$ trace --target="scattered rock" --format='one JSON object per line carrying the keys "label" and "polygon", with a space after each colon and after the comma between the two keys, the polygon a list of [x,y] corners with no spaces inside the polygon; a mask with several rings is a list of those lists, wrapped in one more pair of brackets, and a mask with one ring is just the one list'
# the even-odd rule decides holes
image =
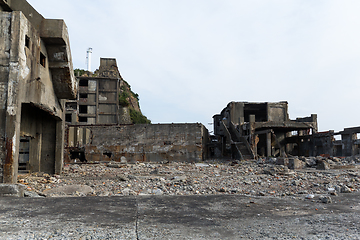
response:
{"label": "scattered rock", "polygon": [[306,165],[306,163],[302,161],[297,158],[290,158],[289,161],[289,165],[288,165],[290,169],[303,169]]}
{"label": "scattered rock", "polygon": [[329,164],[325,161],[323,160],[319,160],[318,162],[317,160],[317,164],[316,168],[319,170],[329,170],[330,168]]}
{"label": "scattered rock", "polygon": [[316,196],[313,194],[308,194],[308,196],[307,194],[305,198],[308,199],[312,199]]}
{"label": "scattered rock", "polygon": [[31,191],[26,191],[28,190],[24,191],[24,197],[41,198],[46,196],[43,195],[39,195],[38,193]]}
{"label": "scattered rock", "polygon": [[316,158],[312,157],[308,157],[310,158],[305,158],[305,160],[306,166],[311,167],[313,167],[317,165],[317,163]]}
{"label": "scattered rock", "polygon": [[352,192],[350,188],[344,185],[343,187],[342,185],[340,192],[343,193],[351,193]]}
{"label": "scattered rock", "polygon": [[107,162],[107,167],[114,168],[120,168],[124,167],[124,163],[114,162],[109,162],[108,164]]}
{"label": "scattered rock", "polygon": [[[307,168],[299,170],[295,169],[291,171],[288,167],[295,168],[299,166],[309,167],[317,159],[318,163],[327,162],[330,157],[289,157],[289,165],[275,165],[275,162],[282,161],[286,158],[264,158],[260,161],[258,160],[236,161],[236,166],[231,166],[232,161],[226,162],[189,163],[169,162],[165,164],[155,163],[147,163],[123,164],[116,162],[111,162],[122,167],[108,167],[112,165],[102,163],[98,164],[78,164],[65,165],[62,175],[52,176],[41,173],[24,174],[19,176],[18,180],[26,190],[51,197],[72,196],[97,196],[142,195],[190,195],[199,194],[203,195],[210,194],[244,194],[252,196],[266,196],[298,198],[302,194],[307,195],[311,194],[319,196],[332,195],[344,192],[356,192],[360,187],[359,169],[339,168],[331,169],[325,172]],[[341,158],[339,162],[333,159],[333,163],[337,166],[347,166],[355,158]],[[72,185],[88,186],[90,188],[87,192],[80,189],[66,190]],[[31,192],[26,194],[30,196]]]}
{"label": "scattered rock", "polygon": [[322,203],[329,204],[327,203],[332,203],[332,200],[330,196],[321,196],[320,199]]}
{"label": "scattered rock", "polygon": [[86,185],[67,185],[63,186],[48,190],[43,193],[47,196],[56,195],[62,196],[67,195],[79,196],[79,194],[85,196],[93,192],[93,189],[90,187]]}
{"label": "scattered rock", "polygon": [[172,181],[175,182],[185,181],[187,178],[184,174],[183,176],[176,176],[172,178]]}

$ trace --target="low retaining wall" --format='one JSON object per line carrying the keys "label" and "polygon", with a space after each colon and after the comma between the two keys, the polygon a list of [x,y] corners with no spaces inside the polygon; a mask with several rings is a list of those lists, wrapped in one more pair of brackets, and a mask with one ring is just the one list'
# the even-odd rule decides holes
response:
{"label": "low retaining wall", "polygon": [[203,161],[207,156],[208,131],[201,123],[192,123],[188,124],[151,124],[104,126],[68,126],[66,135],[67,137],[65,155],[65,162],[84,160],[88,162],[113,161],[126,163],[137,162],[153,162],[172,161],[195,162]]}

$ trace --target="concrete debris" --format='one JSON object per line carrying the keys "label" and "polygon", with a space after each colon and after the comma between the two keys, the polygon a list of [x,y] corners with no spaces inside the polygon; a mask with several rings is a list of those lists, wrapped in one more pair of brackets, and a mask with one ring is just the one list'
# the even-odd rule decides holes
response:
{"label": "concrete debris", "polygon": [[342,186],[340,192],[343,193],[351,193],[352,191],[349,187],[345,186]]}
{"label": "concrete debris", "polygon": [[321,202],[326,204],[331,203],[332,203],[332,200],[330,196],[321,196],[320,199]]}
{"label": "concrete debris", "polygon": [[313,194],[309,194],[304,198],[308,199],[312,199],[316,196]]}
{"label": "concrete debris", "polygon": [[29,191],[27,190],[25,191],[24,192],[24,197],[38,198],[47,197],[43,194],[39,194],[33,191]]}
{"label": "concrete debris", "polygon": [[0,197],[24,197],[24,192],[26,188],[26,186],[19,184],[0,184]]}
{"label": "concrete debris", "polygon": [[327,162],[323,160],[319,160],[318,162],[317,160],[317,164],[316,168],[319,170],[329,170],[330,168],[329,162],[328,164]]}
{"label": "concrete debris", "polygon": [[92,192],[93,194],[93,190],[90,186],[84,185],[80,185],[77,184],[73,185],[66,185],[62,186],[47,190],[43,191],[46,196],[58,197],[71,195],[76,196],[86,196],[91,194]]}
{"label": "concrete debris", "polygon": [[[204,164],[182,163],[173,162],[165,164],[151,163],[123,164],[122,168],[115,168],[105,164],[75,164],[65,165],[63,175],[54,177],[40,174],[28,174],[19,176],[18,182],[27,186],[27,190],[50,197],[71,196],[75,197],[88,196],[152,195],[199,195],[240,194],[254,196],[266,196],[298,198],[304,200],[308,196],[314,196],[312,202],[318,196],[327,196],[353,192],[357,192],[360,188],[360,181],[358,165],[348,165],[352,160],[345,158],[338,162],[332,161],[338,166],[327,170],[319,170],[315,167],[289,170],[288,166],[274,164],[274,159],[267,158],[260,160],[241,161],[234,166],[232,161],[226,162],[209,161]],[[298,160],[305,163],[308,158],[299,158]],[[360,156],[355,160],[359,162]],[[326,163],[328,159],[322,159]]]}

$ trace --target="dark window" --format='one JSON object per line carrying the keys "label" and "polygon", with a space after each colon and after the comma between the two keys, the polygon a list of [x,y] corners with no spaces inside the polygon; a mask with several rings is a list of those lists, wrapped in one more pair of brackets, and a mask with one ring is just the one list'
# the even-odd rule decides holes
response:
{"label": "dark window", "polygon": [[72,121],[72,114],[66,114],[65,117],[65,121],[71,123]]}
{"label": "dark window", "polygon": [[79,96],[81,98],[88,98],[88,94],[82,93],[80,93]]}
{"label": "dark window", "polygon": [[87,162],[87,161],[85,157],[85,152],[83,151],[70,151],[70,157],[75,163],[77,158],[78,159],[82,162]]}
{"label": "dark window", "polygon": [[105,151],[104,153],[103,151],[103,155],[109,157],[107,158],[111,158],[113,154],[111,154],[113,153],[109,151]]}
{"label": "dark window", "polygon": [[87,117],[79,117],[79,122],[86,123],[87,123]]}
{"label": "dark window", "polygon": [[44,54],[42,53],[40,53],[40,63],[44,68],[46,65],[46,58]]}
{"label": "dark window", "polygon": [[87,105],[79,105],[79,113],[86,114],[88,113],[88,110]]}
{"label": "dark window", "polygon": [[25,39],[25,46],[30,49],[30,39],[26,34]]}
{"label": "dark window", "polygon": [[82,79],[79,81],[79,86],[88,86],[88,80]]}

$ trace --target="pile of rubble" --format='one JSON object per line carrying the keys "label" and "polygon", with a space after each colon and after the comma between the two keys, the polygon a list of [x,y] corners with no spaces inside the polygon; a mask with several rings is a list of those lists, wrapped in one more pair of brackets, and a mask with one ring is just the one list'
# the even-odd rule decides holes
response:
{"label": "pile of rubble", "polygon": [[356,192],[360,189],[360,174],[359,170],[360,156],[346,158],[324,157],[265,158],[256,160],[223,162],[219,161],[211,161],[204,163],[180,163],[176,162],[166,163],[148,163],[126,164],[114,162],[94,164],[76,164],[66,165],[62,175],[51,176],[47,174],[37,173],[19,176],[18,183],[27,186],[26,196],[58,197],[67,196],[108,196],[131,195],[193,195],[216,194],[243,194],[257,196],[266,196],[287,197],[307,199],[320,199],[324,202],[331,202],[331,195]]}

